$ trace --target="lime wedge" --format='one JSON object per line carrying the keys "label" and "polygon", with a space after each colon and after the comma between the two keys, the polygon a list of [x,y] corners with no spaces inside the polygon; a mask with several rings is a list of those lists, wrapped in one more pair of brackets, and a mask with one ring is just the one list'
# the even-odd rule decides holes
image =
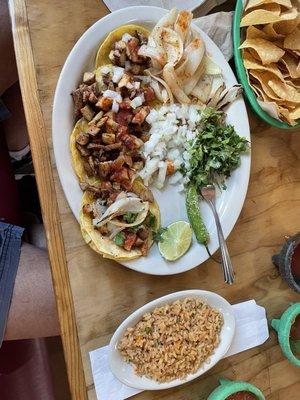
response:
{"label": "lime wedge", "polygon": [[158,242],[158,247],[161,254],[166,260],[172,261],[176,260],[186,253],[189,248],[191,244],[192,238],[192,230],[190,224],[184,221],[177,221],[177,222],[170,224],[165,231],[161,234],[162,241]]}

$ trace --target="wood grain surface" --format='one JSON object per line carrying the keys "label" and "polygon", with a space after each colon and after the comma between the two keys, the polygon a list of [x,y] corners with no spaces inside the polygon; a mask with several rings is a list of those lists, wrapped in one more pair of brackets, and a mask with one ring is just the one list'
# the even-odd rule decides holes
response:
{"label": "wood grain surface", "polygon": [[74,399],[87,399],[86,390],[76,326],[73,304],[61,227],[51,164],[45,124],[41,110],[33,56],[25,4],[22,0],[11,0],[9,5],[12,23],[15,51],[22,95],[28,131],[30,136],[30,144],[42,210],[42,214],[45,228],[54,289],[55,292],[65,358],[68,368],[68,375],[71,393]]}
{"label": "wood grain surface", "polygon": [[[74,43],[91,24],[108,12],[103,3],[95,0],[75,0],[71,2],[55,0],[10,0],[16,11],[15,39],[16,49],[21,48],[18,56],[19,72],[26,66],[30,43],[23,40],[24,33],[27,29],[24,6],[27,10],[28,24],[38,88],[38,97],[32,85],[35,80],[31,67],[20,75],[31,141],[48,239],[48,243],[61,323],[64,334],[64,346],[70,382],[74,399],[85,399],[81,389],[80,368],[76,347],[75,317],[88,397],[95,400],[95,395],[88,354],[92,350],[107,343],[120,322],[138,307],[155,298],[179,290],[197,288],[215,291],[234,303],[254,298],[257,302],[266,308],[269,319],[280,315],[291,302],[299,301],[300,296],[291,291],[281,279],[271,261],[271,256],[279,250],[285,236],[294,234],[299,230],[300,208],[300,132],[284,132],[268,126],[258,119],[249,111],[252,136],[252,162],[250,183],[244,207],[237,223],[228,239],[228,243],[236,273],[236,283],[231,287],[224,285],[219,266],[210,260],[191,271],[176,276],[162,277],[144,275],[127,269],[112,261],[104,260],[85,245],[82,239],[78,225],[67,204],[58,179],[52,154],[51,135],[51,114],[54,91],[61,68]],[[139,400],[161,399],[184,400],[205,400],[218,383],[219,376],[250,381],[261,389],[268,400],[299,400],[300,386],[300,371],[286,361],[278,345],[275,333],[271,330],[269,340],[261,346],[223,360],[204,376],[179,388],[158,392],[144,392],[134,397]],[[75,315],[73,313],[72,300],[68,293],[70,281]],[[56,197],[53,191],[54,178]],[[49,152],[52,159],[50,167]],[[72,350],[76,355],[71,357]],[[62,229],[62,244],[60,225]],[[65,269],[67,264],[68,276]],[[56,207],[58,201],[58,214]]]}

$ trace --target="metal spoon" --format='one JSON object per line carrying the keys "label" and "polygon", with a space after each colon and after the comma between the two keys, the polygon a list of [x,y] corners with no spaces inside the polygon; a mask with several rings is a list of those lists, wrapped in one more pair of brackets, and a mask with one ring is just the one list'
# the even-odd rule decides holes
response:
{"label": "metal spoon", "polygon": [[227,247],[222,228],[218,214],[215,205],[215,200],[216,190],[214,185],[207,185],[201,189],[201,193],[202,197],[206,200],[212,210],[217,228],[218,237],[222,259],[222,264],[224,276],[225,283],[232,284],[234,281],[234,274],[232,265]]}

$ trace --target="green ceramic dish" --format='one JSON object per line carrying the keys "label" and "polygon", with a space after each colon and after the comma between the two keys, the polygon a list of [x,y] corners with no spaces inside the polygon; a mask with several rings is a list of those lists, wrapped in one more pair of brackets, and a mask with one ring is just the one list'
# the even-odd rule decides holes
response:
{"label": "green ceramic dish", "polygon": [[278,128],[283,129],[296,129],[300,127],[300,123],[299,119],[296,126],[291,126],[285,122],[282,122],[272,117],[262,109],[256,99],[256,95],[250,86],[248,80],[242,57],[241,51],[239,48],[241,40],[240,27],[240,21],[242,16],[243,10],[243,0],[237,0],[236,5],[234,16],[233,25],[233,41],[234,57],[237,75],[239,81],[242,85],[244,89],[245,96],[250,104],[255,113],[263,120],[269,124]]}
{"label": "green ceramic dish", "polygon": [[220,386],[213,391],[209,396],[207,400],[224,400],[229,396],[233,394],[238,392],[245,391],[249,392],[253,394],[257,397],[257,400],[265,400],[265,398],[263,394],[258,388],[251,384],[247,382],[239,381],[232,381],[225,379],[220,379],[219,382],[220,382]]}
{"label": "green ceramic dish", "polygon": [[[300,368],[300,360],[294,354],[291,348],[290,341],[290,331],[295,319],[300,313],[300,303],[295,303],[288,308],[282,315],[280,319],[273,319],[271,322],[272,327],[277,331],[279,343],[284,354],[291,363],[296,366]],[[298,347],[300,345],[297,343]]]}

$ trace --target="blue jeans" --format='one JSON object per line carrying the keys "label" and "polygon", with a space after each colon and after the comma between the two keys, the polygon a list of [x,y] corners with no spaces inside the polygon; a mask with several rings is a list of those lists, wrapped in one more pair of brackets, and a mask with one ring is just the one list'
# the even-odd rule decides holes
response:
{"label": "blue jeans", "polygon": [[6,223],[0,221],[0,346],[1,346],[5,331],[6,324],[10,306],[14,285],[20,257],[21,239],[24,229],[18,226]]}

